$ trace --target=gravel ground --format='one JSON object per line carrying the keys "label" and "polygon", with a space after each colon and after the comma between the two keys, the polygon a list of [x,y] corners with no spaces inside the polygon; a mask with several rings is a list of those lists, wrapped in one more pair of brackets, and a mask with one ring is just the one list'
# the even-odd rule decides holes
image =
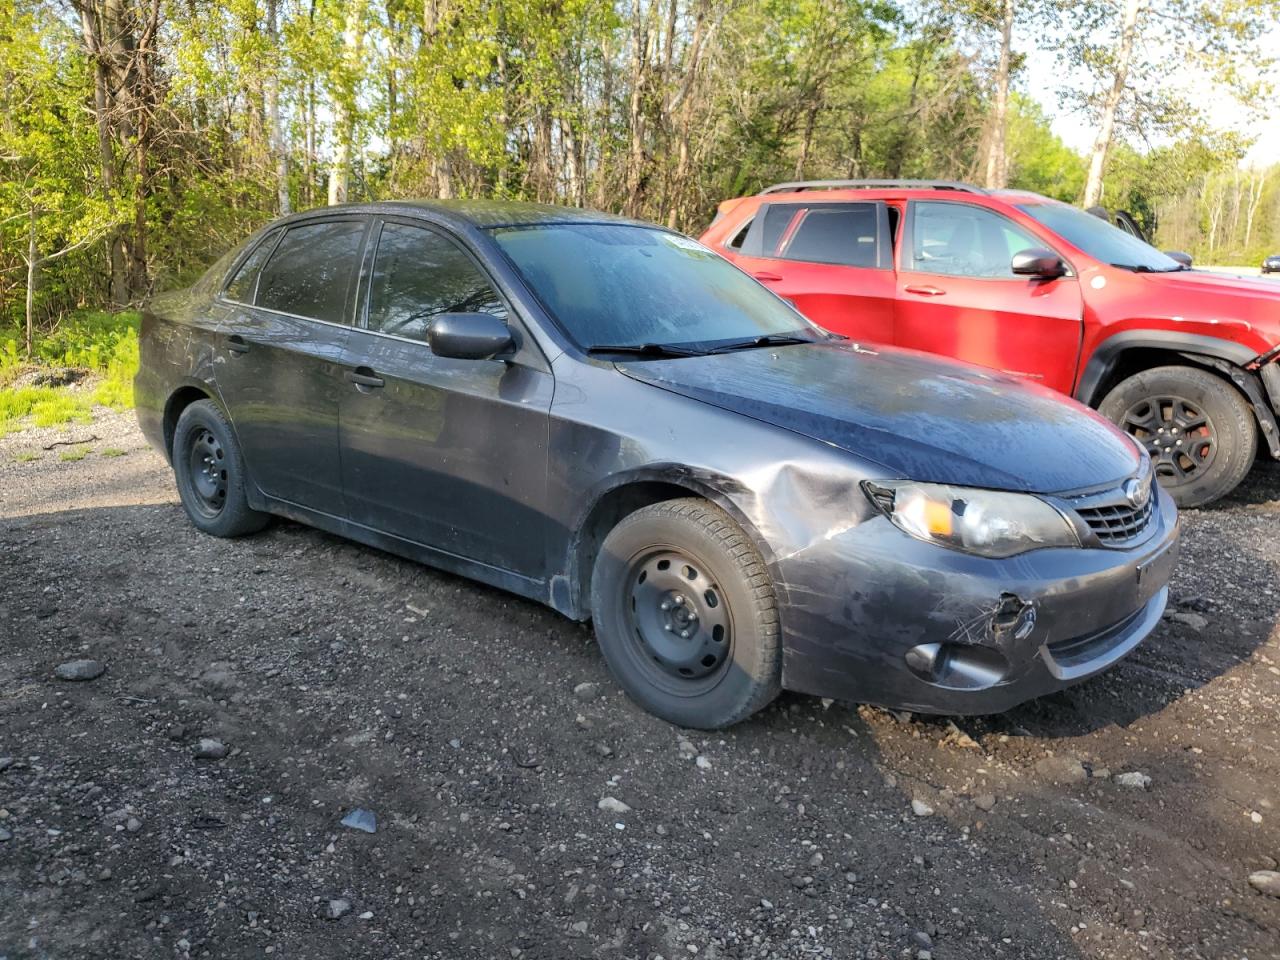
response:
{"label": "gravel ground", "polygon": [[[1189,515],[1171,615],[1138,651],[1110,674],[998,717],[951,722],[793,696],[719,736],[676,729],[638,711],[611,683],[588,629],[531,603],[287,522],[238,542],[203,537],[184,520],[164,461],[144,445],[129,416],[103,413],[93,423],[0,438],[0,958],[293,957],[941,958],[1280,957],[1280,899],[1249,884],[1280,859],[1280,628],[1280,469],[1264,463],[1228,503]],[[61,681],[54,669],[85,658],[106,666],[94,680]],[[356,808],[376,814],[375,834],[340,824]],[[91,443],[42,449],[55,441],[92,437]]]}

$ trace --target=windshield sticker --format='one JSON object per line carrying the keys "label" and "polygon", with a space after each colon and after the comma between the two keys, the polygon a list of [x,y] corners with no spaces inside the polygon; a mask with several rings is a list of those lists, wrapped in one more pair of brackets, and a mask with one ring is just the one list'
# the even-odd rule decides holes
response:
{"label": "windshield sticker", "polygon": [[675,234],[662,234],[663,238],[670,244],[678,248],[701,253],[709,252],[707,247],[694,240],[684,236]]}

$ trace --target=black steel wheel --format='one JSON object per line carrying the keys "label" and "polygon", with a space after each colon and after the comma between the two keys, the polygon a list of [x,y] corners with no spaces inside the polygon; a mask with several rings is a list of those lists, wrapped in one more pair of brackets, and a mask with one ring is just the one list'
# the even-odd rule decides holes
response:
{"label": "black steel wheel", "polygon": [[643,551],[631,559],[628,572],[628,627],[636,642],[632,652],[637,668],[649,674],[651,682],[682,696],[712,688],[719,681],[731,659],[732,630],[731,613],[720,586],[710,578],[705,564],[682,549],[666,548],[655,551]]}
{"label": "black steel wheel", "polygon": [[189,443],[188,468],[196,507],[207,517],[216,518],[226,505],[228,475],[225,452],[217,437],[208,429],[202,427],[193,432]]}
{"label": "black steel wheel", "polygon": [[776,596],[762,557],[739,525],[718,507],[701,499],[690,498],[657,503],[625,517],[605,538],[592,571],[592,611],[597,638],[611,671],[629,695],[648,711],[682,726],[713,729],[730,725],[769,704],[780,689],[780,643]]}
{"label": "black steel wheel", "polygon": [[212,400],[201,400],[188,405],[178,418],[172,442],[171,457],[178,489],[185,511],[195,526],[205,532],[222,537],[240,536],[261,529],[269,519],[267,515],[249,508],[245,490],[247,476],[241,452],[230,424],[219,407]]}
{"label": "black steel wheel", "polygon": [[1232,384],[1208,371],[1193,367],[1169,366],[1142,371],[1122,381],[1106,395],[1098,410],[1136,439],[1150,454],[1161,486],[1169,492],[1180,507],[1199,507],[1230,493],[1246,476],[1256,455],[1257,429],[1253,413],[1242,395]]}

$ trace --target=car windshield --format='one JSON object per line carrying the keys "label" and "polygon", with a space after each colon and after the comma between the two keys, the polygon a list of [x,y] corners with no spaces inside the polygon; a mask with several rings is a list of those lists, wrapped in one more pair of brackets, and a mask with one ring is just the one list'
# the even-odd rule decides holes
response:
{"label": "car windshield", "polygon": [[793,336],[810,340],[824,336],[796,311],[725,260],[693,240],[667,231],[631,225],[593,223],[494,228],[495,240],[566,333],[583,349],[628,348],[639,355],[662,356],[662,346],[698,352],[736,341],[767,344],[771,338]]}
{"label": "car windshield", "polygon": [[1033,203],[1019,205],[1019,209],[1094,259],[1115,266],[1143,272],[1170,272],[1182,269],[1182,265],[1144,242],[1086,211],[1061,203]]}

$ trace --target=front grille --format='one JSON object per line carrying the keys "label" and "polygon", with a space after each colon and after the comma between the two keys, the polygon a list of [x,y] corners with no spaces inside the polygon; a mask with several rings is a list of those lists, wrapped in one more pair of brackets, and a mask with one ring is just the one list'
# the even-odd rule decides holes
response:
{"label": "front grille", "polygon": [[1126,502],[1087,507],[1077,507],[1076,512],[1103,544],[1118,544],[1127,542],[1135,538],[1146,528],[1153,514],[1156,497],[1154,489],[1141,506],[1135,508]]}

